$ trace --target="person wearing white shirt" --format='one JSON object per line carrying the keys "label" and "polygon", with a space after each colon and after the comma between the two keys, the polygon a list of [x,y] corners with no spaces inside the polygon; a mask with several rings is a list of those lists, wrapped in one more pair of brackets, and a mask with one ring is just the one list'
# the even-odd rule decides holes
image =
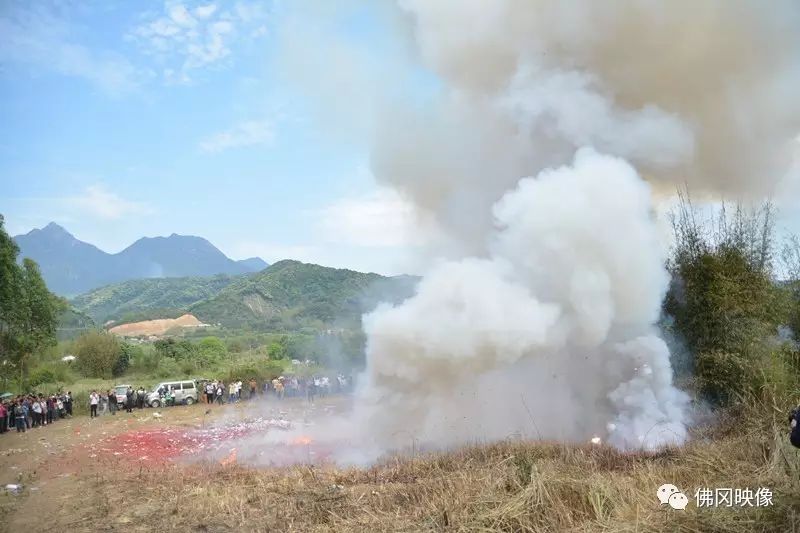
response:
{"label": "person wearing white shirt", "polygon": [[92,391],[90,395],[90,418],[98,417],[97,411],[100,398],[96,391]]}
{"label": "person wearing white shirt", "polygon": [[32,402],[33,420],[32,427],[38,427],[42,422],[42,410],[41,405],[38,399],[36,399]]}

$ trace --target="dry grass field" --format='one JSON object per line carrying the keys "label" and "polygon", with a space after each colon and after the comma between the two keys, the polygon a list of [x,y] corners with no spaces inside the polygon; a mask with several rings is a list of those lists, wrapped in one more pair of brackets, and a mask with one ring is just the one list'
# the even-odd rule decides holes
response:
{"label": "dry grass field", "polygon": [[[202,461],[188,464],[182,461],[142,462],[125,455],[97,454],[101,441],[155,427],[194,427],[204,422],[204,405],[165,410],[163,419],[153,419],[152,410],[93,420],[77,417],[40,430],[0,437],[0,472],[2,483],[22,482],[22,494],[0,496],[6,531],[55,529],[61,531],[353,531],[560,531],[769,532],[800,531],[800,472],[798,455],[778,430],[745,433],[720,425],[709,431],[697,431],[687,447],[650,454],[624,454],[603,446],[581,446],[513,441],[465,447],[454,451],[388,459],[368,468],[340,468],[327,464],[258,468],[235,462]],[[772,506],[700,508],[695,505],[695,489],[702,488],[770,488],[774,494]],[[685,492],[691,502],[684,512],[659,505],[655,490],[665,482],[673,483]],[[218,409],[207,418],[219,417],[223,409]],[[225,409],[225,417],[238,408]]]}

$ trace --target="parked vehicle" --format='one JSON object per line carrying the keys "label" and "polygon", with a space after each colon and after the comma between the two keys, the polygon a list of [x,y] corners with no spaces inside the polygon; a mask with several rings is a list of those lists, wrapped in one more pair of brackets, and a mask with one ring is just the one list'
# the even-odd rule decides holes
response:
{"label": "parked vehicle", "polygon": [[156,408],[164,405],[164,399],[169,391],[174,398],[174,404],[183,404],[190,405],[198,401],[198,389],[194,381],[190,380],[181,380],[179,381],[167,381],[159,383],[146,397],[146,401],[147,405]]}
{"label": "parked vehicle", "polygon": [[114,386],[114,392],[116,396],[118,406],[124,406],[125,402],[126,402],[127,398],[126,394],[128,389],[132,385],[124,384],[122,385],[118,385]]}

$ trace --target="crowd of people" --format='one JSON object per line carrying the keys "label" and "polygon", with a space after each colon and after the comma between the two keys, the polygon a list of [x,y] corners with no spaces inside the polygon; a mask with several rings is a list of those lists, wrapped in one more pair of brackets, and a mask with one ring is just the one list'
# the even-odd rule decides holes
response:
{"label": "crowd of people", "polygon": [[[198,400],[211,404],[235,403],[244,400],[271,397],[281,400],[285,398],[303,398],[312,403],[316,397],[350,391],[352,386],[352,377],[339,374],[334,380],[324,376],[314,376],[306,378],[294,376],[281,376],[264,381],[260,386],[254,377],[246,382],[240,380],[232,381],[227,384],[220,380],[198,382]],[[71,391],[54,395],[30,394],[15,397],[0,401],[0,434],[15,429],[19,432],[46,426],[73,414],[73,397]],[[131,413],[134,408],[142,409],[146,407],[147,390],[141,386],[135,389],[130,385],[124,393],[111,389],[104,391],[91,390],[88,400],[91,419],[104,414],[115,414],[120,407]],[[165,388],[159,391],[163,406],[174,405],[174,392]],[[243,389],[246,395],[243,399]]]}
{"label": "crowd of people", "polygon": [[[258,382],[253,378],[246,382],[248,392],[245,399],[255,399],[259,396],[265,397],[272,396],[278,399],[283,399],[287,397],[305,397],[309,402],[313,402],[317,396],[325,396],[329,394],[349,391],[352,385],[352,378],[339,374],[335,380],[331,380],[328,376],[314,376],[306,378],[294,376],[287,377],[281,376],[266,381],[259,387]],[[227,384],[220,380],[206,381],[201,386],[202,400],[209,404],[235,403],[243,399],[243,390],[246,384],[241,380],[233,381]]]}
{"label": "crowd of people", "polygon": [[19,432],[24,432],[31,429],[43,427],[54,423],[60,419],[72,415],[73,407],[73,400],[71,391],[62,394],[49,396],[37,394],[22,395],[0,402],[0,434],[15,428]]}
{"label": "crowd of people", "polygon": [[115,415],[118,408],[125,408],[130,413],[135,408],[143,409],[145,406],[145,400],[147,393],[144,387],[140,386],[138,389],[134,390],[132,386],[128,386],[121,398],[114,389],[110,389],[104,393],[93,390],[89,396],[90,417],[94,418],[105,412]]}

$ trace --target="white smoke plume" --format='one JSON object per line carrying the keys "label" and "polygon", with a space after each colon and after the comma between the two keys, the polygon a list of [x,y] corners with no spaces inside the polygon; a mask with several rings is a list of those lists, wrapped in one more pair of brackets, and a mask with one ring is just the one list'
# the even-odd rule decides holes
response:
{"label": "white smoke plume", "polygon": [[491,205],[523,176],[570,161],[576,149],[586,145],[629,160],[656,187],[672,194],[676,184],[687,184],[694,193],[723,193],[727,196],[774,194],[792,156],[793,141],[800,130],[800,100],[796,96],[800,82],[800,3],[793,0],[778,0],[766,6],[757,0],[662,1],[652,0],[593,1],[585,0],[400,0],[399,5],[410,18],[421,58],[444,85],[431,106],[390,113],[378,121],[372,161],[376,178],[397,188],[423,210],[436,213],[441,224],[455,236],[457,253],[483,253],[486,233],[492,230]]}
{"label": "white smoke plume", "polygon": [[601,433],[610,443],[625,448],[652,448],[685,440],[684,409],[687,397],[672,387],[668,349],[653,329],[668,280],[650,206],[650,188],[627,162],[586,149],[579,151],[572,165],[545,171],[535,178],[523,179],[496,204],[493,210],[496,225],[487,259],[470,258],[440,263],[421,281],[416,295],[397,307],[384,306],[363,318],[367,336],[367,381],[355,414],[368,433],[364,438],[380,449],[387,449],[411,435],[424,444],[446,445],[519,434],[537,438],[583,441]]}
{"label": "white smoke plume", "polygon": [[[409,23],[419,58],[442,85],[424,104],[386,106],[372,125],[372,169],[377,181],[394,188],[422,214],[434,218],[447,242],[435,242],[435,264],[420,283],[416,295],[397,307],[383,306],[363,318],[368,339],[367,366],[353,419],[361,430],[356,440],[384,452],[414,439],[437,447],[513,435],[585,442],[595,435],[622,449],[652,449],[686,440],[686,396],[673,387],[668,349],[654,327],[667,284],[664,252],[651,205],[653,194],[686,183],[692,191],[740,196],[774,193],[789,171],[794,139],[800,131],[800,4],[792,0],[627,1],[557,0],[397,0],[402,15]],[[340,111],[348,96],[334,94]]]}

